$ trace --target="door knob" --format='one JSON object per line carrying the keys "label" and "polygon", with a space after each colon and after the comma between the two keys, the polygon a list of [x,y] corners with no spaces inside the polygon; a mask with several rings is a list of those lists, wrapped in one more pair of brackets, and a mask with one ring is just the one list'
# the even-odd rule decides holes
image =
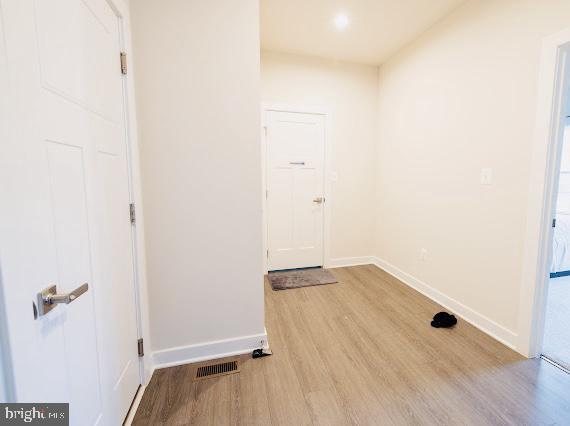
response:
{"label": "door knob", "polygon": [[57,294],[57,286],[53,285],[45,289],[41,292],[37,294],[38,314],[40,316],[45,315],[59,304],[69,304],[83,294],[88,291],[88,283],[85,283],[69,293]]}
{"label": "door knob", "polygon": [[316,203],[320,204],[324,202],[324,198],[322,197],[318,197],[314,199],[313,202]]}

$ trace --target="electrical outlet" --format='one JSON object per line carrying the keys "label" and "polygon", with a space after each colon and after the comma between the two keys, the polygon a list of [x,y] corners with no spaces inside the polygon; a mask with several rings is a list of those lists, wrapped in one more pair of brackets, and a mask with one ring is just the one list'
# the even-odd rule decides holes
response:
{"label": "electrical outlet", "polygon": [[481,170],[480,181],[481,185],[490,185],[492,184],[493,170],[490,168],[482,168]]}
{"label": "electrical outlet", "polygon": [[425,262],[427,257],[427,249],[423,248],[420,251],[420,260]]}

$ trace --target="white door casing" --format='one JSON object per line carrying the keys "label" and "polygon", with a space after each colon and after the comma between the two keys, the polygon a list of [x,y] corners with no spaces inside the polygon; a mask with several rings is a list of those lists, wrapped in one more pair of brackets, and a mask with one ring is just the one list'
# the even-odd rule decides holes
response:
{"label": "white door casing", "polygon": [[[120,43],[120,20],[105,0],[1,0],[0,5],[4,43],[6,101],[3,105],[0,150],[0,180],[2,198],[0,204],[0,268],[9,352],[11,398],[21,402],[70,402],[70,424],[86,425],[98,423],[104,425],[121,423],[140,383],[136,342],[137,338],[131,225],[129,218],[129,191],[123,84],[119,61]],[[89,283],[89,290],[68,305],[60,305],[34,321],[32,306],[36,293],[52,284],[57,285],[58,293],[67,293],[84,283]]]}
{"label": "white door casing", "polygon": [[276,270],[320,266],[324,265],[324,203],[326,202],[324,173],[325,167],[325,115],[319,114],[285,111],[268,111],[266,121],[266,149],[267,229],[268,270]]}
{"label": "white door casing", "polygon": [[561,154],[565,127],[564,111],[565,107],[564,102],[570,82],[568,78],[570,67],[570,28],[543,39],[536,111],[536,119],[528,202],[526,215],[527,219],[522,270],[523,284],[520,296],[519,327],[517,350],[528,357],[538,357],[541,353],[546,305],[547,287],[552,259],[552,232],[551,224],[555,214]]}

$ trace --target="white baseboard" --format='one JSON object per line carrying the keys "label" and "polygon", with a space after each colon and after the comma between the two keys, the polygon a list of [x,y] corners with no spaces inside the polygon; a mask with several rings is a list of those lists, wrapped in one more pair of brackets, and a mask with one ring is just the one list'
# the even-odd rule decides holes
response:
{"label": "white baseboard", "polygon": [[[331,259],[325,260],[323,267],[326,268],[335,268],[355,266],[373,264],[373,256],[362,256],[360,257],[331,258]],[[263,274],[267,275],[269,270],[265,269]]]}
{"label": "white baseboard", "polygon": [[329,259],[325,266],[327,268],[334,268],[354,266],[373,264],[373,256],[363,256],[361,257],[333,258]]}
{"label": "white baseboard", "polygon": [[376,257],[372,257],[372,264],[383,270],[440,305],[444,307],[485,333],[514,350],[517,350],[518,336],[516,333],[498,324],[492,320],[459,302],[444,294],[418,279],[383,260]]}
{"label": "white baseboard", "polygon": [[153,352],[152,356],[155,370],[157,369],[220,358],[248,353],[259,348],[262,340],[266,349],[268,346],[267,332],[255,335],[243,336],[237,338],[220,340],[185,346],[170,348]]}

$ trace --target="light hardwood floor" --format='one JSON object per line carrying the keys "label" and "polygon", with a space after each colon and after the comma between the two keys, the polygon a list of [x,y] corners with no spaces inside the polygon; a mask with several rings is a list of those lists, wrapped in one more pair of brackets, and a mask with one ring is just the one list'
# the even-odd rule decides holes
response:
{"label": "light hardwood floor", "polygon": [[342,425],[347,424],[376,425],[504,425],[570,425],[570,376],[543,361],[526,359],[461,320],[454,329],[435,329],[430,326],[431,317],[442,308],[373,265],[331,270],[339,280],[338,284],[275,292],[266,284],[266,323],[273,356],[257,359],[241,356],[241,373],[192,383],[194,364],[157,370],[144,395],[134,421],[134,425],[223,425],[227,424],[262,425]]}

